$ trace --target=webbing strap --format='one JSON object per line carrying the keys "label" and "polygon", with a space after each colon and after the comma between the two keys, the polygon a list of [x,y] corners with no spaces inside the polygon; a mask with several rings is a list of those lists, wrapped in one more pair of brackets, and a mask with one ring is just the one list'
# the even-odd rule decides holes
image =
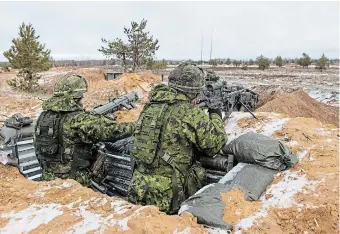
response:
{"label": "webbing strap", "polygon": [[[172,202],[172,211],[175,211],[179,209],[179,201],[178,186],[177,182],[176,167],[178,170],[178,168],[173,160],[175,158],[164,152],[162,150],[163,155],[161,157],[164,161],[168,163],[173,169],[172,176],[172,189],[173,193]],[[169,121],[169,117],[171,116],[174,109],[176,109],[177,105],[173,106],[171,106],[170,109],[169,113],[166,116],[166,118],[161,128],[161,138],[159,142],[158,143],[156,155],[158,152],[161,148],[161,145],[164,140],[164,135],[166,127]]]}

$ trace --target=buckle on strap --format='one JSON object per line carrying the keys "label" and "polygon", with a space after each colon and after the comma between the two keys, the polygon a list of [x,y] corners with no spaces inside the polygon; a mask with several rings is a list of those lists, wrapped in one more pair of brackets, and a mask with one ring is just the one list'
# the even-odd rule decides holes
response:
{"label": "buckle on strap", "polygon": [[162,159],[168,163],[168,164],[172,165],[172,164],[174,157],[173,157],[166,153],[164,153],[162,157]]}

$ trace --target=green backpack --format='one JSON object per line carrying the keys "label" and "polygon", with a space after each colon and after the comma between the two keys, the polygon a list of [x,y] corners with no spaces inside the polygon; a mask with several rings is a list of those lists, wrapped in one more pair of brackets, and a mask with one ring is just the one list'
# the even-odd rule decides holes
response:
{"label": "green backpack", "polygon": [[59,132],[61,132],[62,122],[61,124],[62,115],[60,112],[48,111],[43,111],[39,117],[35,129],[35,147],[37,155],[40,160],[44,160],[54,162],[62,162],[62,154],[60,144],[60,136]]}
{"label": "green backpack", "polygon": [[164,103],[149,103],[144,108],[137,122],[134,137],[135,137],[133,153],[134,160],[138,163],[144,164],[149,168],[157,168],[161,159],[167,162],[173,168],[172,179],[172,189],[173,193],[172,204],[172,210],[174,211],[178,210],[180,201],[178,193],[179,190],[177,182],[176,169],[185,177],[184,192],[186,197],[192,196],[197,190],[203,187],[203,181],[205,180],[206,172],[204,168],[200,166],[200,164],[196,162],[192,165],[188,171],[182,171],[173,160],[173,157],[159,150],[160,144],[162,141],[162,135],[168,121],[168,119],[172,114],[173,110],[176,109],[176,105],[171,105]]}
{"label": "green backpack", "polygon": [[148,103],[144,108],[136,124],[136,128],[134,136],[135,138],[133,150],[134,159],[139,163],[154,167],[158,167],[158,161],[160,160],[155,160],[156,156],[161,154],[158,151],[160,139],[160,135],[162,130],[162,126],[165,118],[165,114],[168,109],[168,103]]}

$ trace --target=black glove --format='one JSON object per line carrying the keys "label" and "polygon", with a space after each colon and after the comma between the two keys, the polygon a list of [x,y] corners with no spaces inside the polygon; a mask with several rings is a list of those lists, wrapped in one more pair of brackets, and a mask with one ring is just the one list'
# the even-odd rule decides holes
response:
{"label": "black glove", "polygon": [[222,118],[222,111],[219,109],[208,109],[209,116],[210,115],[214,113],[217,114]]}

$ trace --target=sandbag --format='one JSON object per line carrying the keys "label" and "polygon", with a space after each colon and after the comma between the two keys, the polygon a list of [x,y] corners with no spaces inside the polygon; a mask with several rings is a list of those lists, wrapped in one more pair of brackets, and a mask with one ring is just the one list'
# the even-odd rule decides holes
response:
{"label": "sandbag", "polygon": [[279,171],[270,169],[254,164],[239,163],[221,179],[218,183],[207,185],[182,203],[178,213],[180,214],[186,211],[190,213],[197,218],[198,223],[211,227],[220,228],[231,230],[233,226],[223,221],[223,211],[228,208],[222,201],[222,193],[226,193],[232,191],[235,187],[244,193],[244,200],[254,201],[259,200],[261,196],[272,182],[275,175]]}
{"label": "sandbag", "polygon": [[250,201],[255,201],[259,199],[266,189],[272,182],[275,175],[279,171],[267,168],[254,164],[238,163],[235,167],[222,178],[218,183],[229,185],[233,188],[237,188],[244,192],[244,199]]}
{"label": "sandbag", "polygon": [[242,135],[235,139],[225,146],[223,148],[223,152],[227,154],[232,154],[238,162],[257,164],[268,168],[281,171],[289,168],[295,165],[299,161],[296,155],[292,154],[287,146],[283,145],[280,141],[270,137],[252,132],[247,133]]}
{"label": "sandbag", "polygon": [[178,213],[179,215],[186,211],[190,213],[197,218],[197,222],[210,227],[219,228],[227,230],[232,230],[232,225],[229,224],[223,221],[223,213],[225,205],[222,201],[222,197],[221,194],[230,190],[230,185],[218,184],[211,184],[204,187],[195,194],[182,203],[181,207]]}

